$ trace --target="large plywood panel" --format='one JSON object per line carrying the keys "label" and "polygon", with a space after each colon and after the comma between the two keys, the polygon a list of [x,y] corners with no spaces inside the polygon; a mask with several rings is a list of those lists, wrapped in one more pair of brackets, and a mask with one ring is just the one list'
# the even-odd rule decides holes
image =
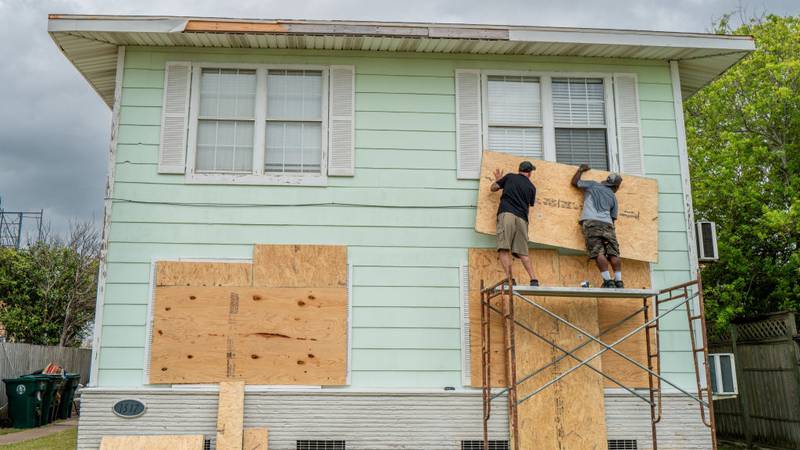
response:
{"label": "large plywood panel", "polygon": [[231,382],[221,382],[219,385],[219,393],[217,423],[216,445],[216,449],[221,450],[242,450],[243,440],[244,398],[244,393],[245,383],[242,381],[235,381]]}
{"label": "large plywood panel", "polygon": [[158,261],[156,265],[156,286],[247,286],[251,284],[251,271],[252,265],[248,263],[202,262],[172,261]]}
{"label": "large plywood panel", "polygon": [[104,436],[101,441],[100,450],[202,450],[204,447],[204,435],[159,435],[143,436]]}
{"label": "large plywood panel", "polygon": [[[531,179],[537,189],[537,202],[530,215],[529,236],[532,242],[557,247],[585,251],[584,239],[578,223],[583,203],[583,195],[580,190],[571,186],[570,181],[577,167],[546,161],[533,161],[537,168]],[[626,175],[617,195],[620,213],[616,225],[622,257],[656,263],[658,255],[658,184],[652,179]],[[500,192],[491,193],[490,187],[494,180],[493,171],[498,168],[507,172],[515,170],[524,158],[502,153],[485,151],[483,155],[475,228],[478,232],[495,235],[496,213],[500,197]],[[608,172],[593,170],[583,174],[583,179],[600,181],[606,178]]]}
{"label": "large plywood panel", "polygon": [[268,450],[268,428],[245,428],[244,432],[242,450]]}
{"label": "large plywood panel", "polygon": [[257,287],[347,287],[347,250],[345,246],[322,245],[255,245],[253,259],[253,285]]}

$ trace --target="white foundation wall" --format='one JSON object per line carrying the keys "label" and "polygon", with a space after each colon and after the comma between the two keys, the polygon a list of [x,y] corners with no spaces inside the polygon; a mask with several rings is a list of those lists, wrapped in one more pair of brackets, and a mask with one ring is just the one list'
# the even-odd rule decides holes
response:
{"label": "white foundation wall", "polygon": [[[244,427],[268,427],[270,450],[296,450],[296,440],[345,440],[347,450],[459,450],[461,440],[482,440],[482,401],[480,392],[420,393],[270,392],[246,392]],[[213,391],[179,391],[171,389],[141,389],[121,390],[87,389],[82,394],[78,439],[78,449],[98,449],[102,435],[201,434],[211,439],[215,436],[218,394]],[[710,432],[700,421],[697,405],[683,396],[664,395],[664,417],[658,428],[659,449],[711,449]],[[636,439],[639,449],[651,448],[649,413],[647,404],[630,395],[606,394],[606,413],[609,439]],[[502,397],[493,402],[493,412],[490,424],[490,440],[508,440],[506,400]],[[133,398],[144,402],[147,408],[145,414],[137,418],[127,420],[112,413],[112,406],[117,400]]]}

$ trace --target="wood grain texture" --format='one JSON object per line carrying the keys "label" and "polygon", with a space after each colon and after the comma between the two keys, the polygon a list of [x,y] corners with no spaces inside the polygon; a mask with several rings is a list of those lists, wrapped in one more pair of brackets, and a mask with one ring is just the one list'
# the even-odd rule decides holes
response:
{"label": "wood grain texture", "polygon": [[242,450],[268,450],[268,428],[245,428],[244,430]]}
{"label": "wood grain texture", "polygon": [[255,245],[253,256],[253,286],[258,287],[347,287],[347,248],[343,246],[323,245]]}
{"label": "wood grain texture", "polygon": [[156,286],[251,286],[251,279],[252,265],[248,263],[204,262],[173,261],[158,261],[156,265]]}
{"label": "wood grain texture", "polygon": [[148,436],[140,435],[135,436],[105,436],[101,439],[100,450],[202,450],[204,447],[204,435],[152,435]]}
{"label": "wood grain texture", "polygon": [[151,351],[150,383],[205,383],[231,379],[245,380],[252,384],[286,384],[341,385],[346,383],[347,321],[347,288],[166,287],[158,287],[156,293]]}
{"label": "wood grain texture", "polygon": [[[532,242],[550,246],[585,251],[585,242],[578,222],[583,204],[583,195],[580,190],[571,186],[570,181],[577,167],[535,159],[537,170],[533,172],[531,180],[537,187],[537,198],[535,207],[530,211],[529,237]],[[629,259],[651,262],[656,262],[658,258],[658,185],[654,179],[625,175],[623,183],[616,195],[619,203],[619,218],[615,224],[622,256]],[[495,169],[514,172],[524,158],[502,153],[485,151],[483,155],[475,227],[478,232],[492,235],[496,234],[496,213],[501,193],[492,193],[489,188],[494,181],[492,173]],[[608,172],[592,170],[583,175],[583,179],[601,181],[607,176]]]}
{"label": "wood grain texture", "polygon": [[245,381],[226,381],[219,384],[219,394],[217,424],[216,445],[216,450],[242,450],[243,442],[244,398],[244,393]]}

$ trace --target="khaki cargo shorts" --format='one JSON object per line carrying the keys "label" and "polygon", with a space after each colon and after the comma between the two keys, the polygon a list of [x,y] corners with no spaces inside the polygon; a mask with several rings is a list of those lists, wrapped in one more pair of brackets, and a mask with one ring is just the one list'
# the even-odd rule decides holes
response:
{"label": "khaki cargo shorts", "polygon": [[528,223],[523,219],[509,212],[505,212],[498,215],[496,227],[497,245],[497,250],[510,250],[516,257],[528,255]]}
{"label": "khaki cargo shorts", "polygon": [[590,220],[586,220],[581,223],[589,258],[595,258],[599,255],[612,256],[620,256],[619,247],[614,226],[606,222]]}

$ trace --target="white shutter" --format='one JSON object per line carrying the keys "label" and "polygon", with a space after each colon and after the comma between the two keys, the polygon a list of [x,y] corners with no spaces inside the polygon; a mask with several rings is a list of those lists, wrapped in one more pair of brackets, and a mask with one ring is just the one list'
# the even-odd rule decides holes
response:
{"label": "white shutter", "polygon": [[187,62],[170,62],[166,64],[162,112],[161,133],[158,167],[158,173],[175,173],[180,174],[185,173],[186,149],[191,77],[191,64]]}
{"label": "white shutter", "polygon": [[644,165],[640,124],[639,101],[637,83],[637,78],[635,74],[614,74],[614,86],[615,108],[620,167],[622,172],[634,175],[644,175]]}
{"label": "white shutter", "polygon": [[480,175],[480,168],[482,152],[481,127],[481,104],[480,81],[480,70],[457,69],[455,73],[456,103],[457,162],[457,178],[464,179],[478,179]]}
{"label": "white shutter", "polygon": [[330,67],[330,100],[329,131],[328,176],[354,176],[354,99],[355,81],[354,66],[339,66],[335,65]]}

